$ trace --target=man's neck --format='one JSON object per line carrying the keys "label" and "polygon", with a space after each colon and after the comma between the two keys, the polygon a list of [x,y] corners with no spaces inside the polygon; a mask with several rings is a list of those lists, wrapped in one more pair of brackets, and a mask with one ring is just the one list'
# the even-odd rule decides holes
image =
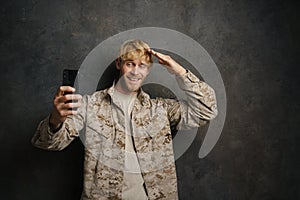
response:
{"label": "man's neck", "polygon": [[118,82],[115,87],[116,90],[121,93],[125,95],[132,95],[137,94],[137,91],[131,91],[124,89]]}

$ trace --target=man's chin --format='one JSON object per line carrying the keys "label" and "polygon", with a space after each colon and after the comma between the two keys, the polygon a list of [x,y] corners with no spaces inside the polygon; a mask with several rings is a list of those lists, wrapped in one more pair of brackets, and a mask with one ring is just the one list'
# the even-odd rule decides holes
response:
{"label": "man's chin", "polygon": [[141,83],[137,83],[133,84],[131,83],[127,83],[126,86],[129,91],[134,92],[138,91],[141,86]]}

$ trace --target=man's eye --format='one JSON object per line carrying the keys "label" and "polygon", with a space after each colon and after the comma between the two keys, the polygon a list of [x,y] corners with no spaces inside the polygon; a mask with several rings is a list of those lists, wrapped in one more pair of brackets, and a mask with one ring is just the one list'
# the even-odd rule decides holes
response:
{"label": "man's eye", "polygon": [[132,64],[134,63],[129,62],[125,65],[130,66],[134,65]]}
{"label": "man's eye", "polygon": [[144,69],[148,66],[146,65],[140,65],[141,70],[142,69]]}

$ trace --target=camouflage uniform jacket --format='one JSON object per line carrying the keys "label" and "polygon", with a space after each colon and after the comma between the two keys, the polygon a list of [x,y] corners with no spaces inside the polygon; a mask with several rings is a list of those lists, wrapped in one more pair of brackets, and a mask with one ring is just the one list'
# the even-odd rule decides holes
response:
{"label": "camouflage uniform jacket", "polygon": [[[172,99],[164,99],[162,98],[150,99],[149,95],[140,90],[135,100],[131,116],[131,127],[133,134],[132,138],[140,167],[146,193],[149,199],[178,199],[177,188],[177,181],[172,143],[171,126],[180,129],[185,129],[199,126],[209,120],[213,119],[217,114],[216,97],[213,89],[204,82],[200,81],[195,75],[188,71],[184,76],[175,76],[179,86],[187,95],[187,101],[179,101]],[[112,100],[114,87],[109,88],[90,95],[85,95],[82,100],[82,105],[79,109],[79,114],[66,119],[62,126],[56,133],[52,133],[49,128],[49,116],[39,124],[37,131],[32,139],[32,143],[37,147],[50,150],[61,150],[70,144],[73,139],[79,136],[79,130],[84,129],[83,140],[85,147],[84,174],[84,186],[82,195],[82,199],[122,199],[122,187],[124,163],[125,135],[124,119],[115,118],[118,116],[122,116],[122,112]]]}

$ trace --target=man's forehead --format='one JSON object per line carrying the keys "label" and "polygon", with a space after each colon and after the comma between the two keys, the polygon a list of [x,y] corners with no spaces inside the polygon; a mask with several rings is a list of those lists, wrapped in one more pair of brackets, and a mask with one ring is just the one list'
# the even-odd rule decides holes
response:
{"label": "man's forehead", "polygon": [[147,59],[142,58],[138,58],[136,59],[126,59],[125,62],[128,62],[141,63],[146,65],[151,64],[145,60]]}

